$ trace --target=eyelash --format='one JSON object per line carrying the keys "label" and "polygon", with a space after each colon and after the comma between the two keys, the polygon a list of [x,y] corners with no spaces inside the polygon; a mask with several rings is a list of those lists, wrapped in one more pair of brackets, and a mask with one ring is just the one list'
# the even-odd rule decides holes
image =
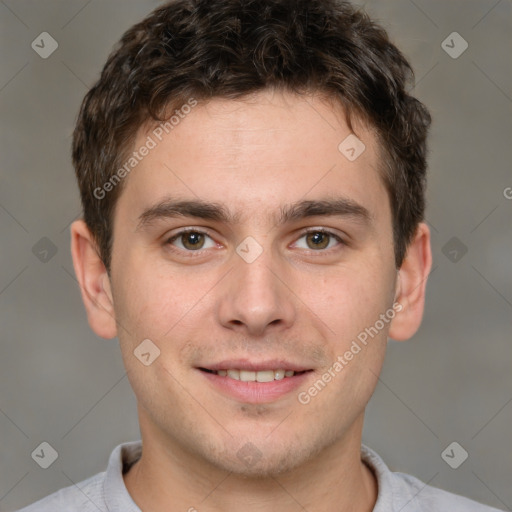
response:
{"label": "eyelash", "polygon": [[[207,249],[200,249],[195,251],[179,249],[172,245],[172,243],[186,233],[195,233],[208,236],[208,237],[213,239],[207,232],[194,228],[186,228],[173,235],[172,237],[166,240],[165,245],[169,246],[173,252],[183,253],[184,252],[189,253],[189,256],[201,256]],[[335,239],[341,245],[347,245],[345,241],[338,235],[324,228],[313,228],[302,232],[298,239],[300,239],[311,233],[321,233],[329,236]],[[330,252],[333,248],[328,249],[323,249],[315,250],[311,249],[306,252],[322,255],[320,254]]]}

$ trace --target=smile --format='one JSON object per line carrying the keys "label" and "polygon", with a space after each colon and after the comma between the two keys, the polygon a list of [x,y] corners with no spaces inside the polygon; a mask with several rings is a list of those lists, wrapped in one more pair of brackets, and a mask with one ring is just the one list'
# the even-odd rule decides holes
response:
{"label": "smile", "polygon": [[[250,368],[240,369],[235,366],[220,364],[215,369],[200,367],[196,368],[211,388],[222,395],[241,403],[271,403],[287,396],[304,386],[314,373],[312,369],[306,370],[295,366],[295,370],[285,369],[276,365],[276,369],[271,369],[273,365],[267,364],[260,366],[246,363]],[[265,369],[257,369],[261,366]]]}
{"label": "smile", "polygon": [[304,371],[298,372],[291,370],[278,369],[274,370],[261,370],[253,371],[249,370],[231,369],[211,370],[203,368],[200,368],[201,370],[221,376],[240,381],[247,382],[260,382],[262,383],[292,377],[296,374],[304,373]]}

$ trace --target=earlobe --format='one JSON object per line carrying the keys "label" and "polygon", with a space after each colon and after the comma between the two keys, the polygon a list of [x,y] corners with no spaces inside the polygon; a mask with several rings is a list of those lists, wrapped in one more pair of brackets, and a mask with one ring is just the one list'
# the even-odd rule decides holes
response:
{"label": "earlobe", "polygon": [[427,279],[431,268],[432,260],[430,241],[430,232],[428,226],[424,223],[419,223],[415,235],[408,247],[407,252],[397,277],[395,302],[400,304],[402,308],[392,321],[389,329],[388,336],[396,341],[403,341],[412,337],[420,326],[423,314]]}
{"label": "earlobe", "polygon": [[83,220],[77,220],[71,224],[71,251],[75,272],[80,288],[89,323],[92,329],[98,336],[109,339],[117,335],[114,306],[110,282],[105,266],[98,253],[94,237]]}

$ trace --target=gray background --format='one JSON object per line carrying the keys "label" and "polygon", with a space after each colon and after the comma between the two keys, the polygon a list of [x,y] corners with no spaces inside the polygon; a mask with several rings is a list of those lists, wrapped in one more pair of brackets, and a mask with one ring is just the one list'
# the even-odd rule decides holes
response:
{"label": "gray background", "polygon": [[[423,326],[409,343],[390,342],[384,369],[367,413],[363,442],[377,450],[392,469],[413,474],[431,484],[506,510],[512,508],[512,376],[511,319],[512,315],[511,228],[512,202],[503,193],[512,183],[511,3],[507,0],[435,1],[374,1],[363,4],[387,29],[412,62],[417,74],[416,95],[430,107],[434,119],[431,142],[427,217],[432,229],[434,264],[427,291],[427,303]],[[79,197],[70,160],[70,138],[77,110],[85,92],[97,78],[111,48],[125,30],[159,4],[155,1],[45,1],[5,0],[0,2],[0,79],[1,153],[0,222],[1,237],[0,292],[1,351],[0,366],[0,511],[12,510],[103,470],[115,444],[139,438],[135,400],[124,371],[116,340],[98,339],[89,328],[73,272],[69,248],[69,223],[80,214]],[[40,469],[30,454],[43,441],[49,442],[60,455],[50,469]],[[470,456],[458,469],[449,468],[440,454],[453,440],[461,444]],[[50,32],[60,46],[48,59],[42,59],[30,46],[42,31]],[[440,45],[455,30],[470,44],[467,50],[455,60]],[[57,252],[45,262],[40,249],[50,247],[43,237],[50,239]]]}

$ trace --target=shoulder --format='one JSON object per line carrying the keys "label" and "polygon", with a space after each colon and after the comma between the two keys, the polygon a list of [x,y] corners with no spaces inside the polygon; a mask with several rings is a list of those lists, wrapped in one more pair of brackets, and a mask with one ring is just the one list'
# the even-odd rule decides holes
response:
{"label": "shoulder", "polygon": [[120,509],[124,512],[141,512],[133,501],[126,488],[123,479],[123,471],[136,461],[141,455],[142,445],[141,440],[120,444],[111,452],[106,470],[70,486],[63,488],[32,504],[16,512],[106,512]]}
{"label": "shoulder", "polygon": [[414,511],[428,512],[442,510],[448,510],[451,512],[499,512],[498,509],[485,505],[460,495],[443,490],[426,484],[414,476],[398,472],[393,474],[394,487],[398,495],[405,496],[409,503],[404,507],[403,512],[410,512]]}
{"label": "shoulder", "polygon": [[78,483],[61,489],[30,505],[17,511],[18,512],[53,512],[57,511],[76,512],[107,512],[104,502],[103,493],[103,483],[105,472],[101,472]]}
{"label": "shoulder", "polygon": [[363,444],[361,450],[361,458],[373,472],[378,482],[378,496],[373,512],[436,512],[440,511],[461,512],[500,512],[499,509],[493,508],[464,497],[429,485],[411,475],[399,472],[392,472],[377,453]]}

